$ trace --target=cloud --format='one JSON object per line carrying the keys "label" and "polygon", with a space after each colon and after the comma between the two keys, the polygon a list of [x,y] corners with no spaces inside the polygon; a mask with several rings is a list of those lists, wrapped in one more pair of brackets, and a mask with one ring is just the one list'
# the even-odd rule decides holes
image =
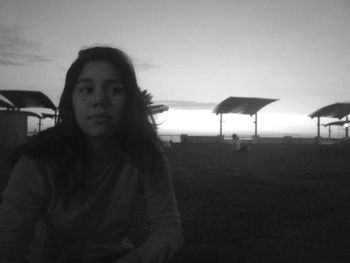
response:
{"label": "cloud", "polygon": [[157,101],[154,103],[164,104],[170,107],[171,108],[178,109],[195,110],[208,109],[213,110],[217,103],[205,102],[190,101],[174,100],[165,100],[161,101]]}
{"label": "cloud", "polygon": [[132,58],[133,63],[137,72],[140,72],[150,70],[161,66],[158,65],[154,65],[140,60],[136,58]]}
{"label": "cloud", "polygon": [[0,58],[0,66],[23,66],[25,65],[11,60],[8,60]]}
{"label": "cloud", "polygon": [[30,65],[34,63],[44,63],[52,61],[50,58],[38,52],[40,46],[39,42],[31,40],[25,37],[23,33],[23,28],[16,26],[8,27],[10,26],[0,26],[0,36],[1,34],[0,43],[0,66],[26,66]]}

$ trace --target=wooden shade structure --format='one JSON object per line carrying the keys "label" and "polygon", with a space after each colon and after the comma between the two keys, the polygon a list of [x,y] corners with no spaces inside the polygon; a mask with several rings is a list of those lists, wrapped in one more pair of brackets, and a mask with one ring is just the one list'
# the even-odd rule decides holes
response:
{"label": "wooden shade structure", "polygon": [[[45,118],[54,118],[57,122],[57,108],[51,100],[43,93],[39,91],[17,90],[0,90],[0,107],[6,108],[7,111],[11,111],[22,112],[28,116],[33,116],[39,118],[39,132],[41,129],[41,120]],[[54,110],[54,114],[46,113],[37,113],[32,111],[22,110],[28,108],[46,108]]]}
{"label": "wooden shade structure", "polygon": [[[340,120],[345,117],[347,123],[348,119],[348,115],[350,114],[350,103],[344,103],[346,102],[342,103],[336,103],[328,105],[317,110],[309,115],[309,117],[313,118],[317,117],[317,137],[320,137],[320,119],[321,117],[325,117],[336,118]],[[348,137],[348,127],[346,127],[346,137]]]}
{"label": "wooden shade structure", "polygon": [[42,108],[48,108],[54,110],[56,110],[56,106],[54,104],[46,95],[39,91],[16,90],[0,90],[0,95],[1,95],[11,102],[14,108],[35,108],[33,107]]}
{"label": "wooden shade structure", "polygon": [[257,130],[258,120],[257,115],[258,111],[267,105],[273,102],[277,101],[277,99],[262,98],[242,97],[229,97],[221,102],[215,107],[214,111],[218,116],[220,113],[220,136],[222,136],[222,114],[230,113],[245,114],[250,116],[255,115],[255,136],[257,136]]}
{"label": "wooden shade structure", "polygon": [[15,106],[12,102],[7,99],[7,98],[0,94],[0,107],[7,108],[14,108]]}
{"label": "wooden shade structure", "polygon": [[349,125],[350,121],[348,120],[344,120],[346,121],[339,121],[331,122],[323,125],[326,127],[328,127],[328,130],[329,138],[331,138],[331,127],[334,126],[341,126],[345,127],[345,130],[346,132]]}

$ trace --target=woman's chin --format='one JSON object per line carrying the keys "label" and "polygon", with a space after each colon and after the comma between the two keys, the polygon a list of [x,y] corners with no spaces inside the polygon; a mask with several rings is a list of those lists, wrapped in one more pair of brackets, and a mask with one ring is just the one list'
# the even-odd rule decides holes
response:
{"label": "woman's chin", "polygon": [[113,137],[115,133],[115,131],[108,130],[104,129],[95,129],[97,130],[90,131],[87,133],[86,134],[90,137],[92,137],[98,139],[109,139]]}

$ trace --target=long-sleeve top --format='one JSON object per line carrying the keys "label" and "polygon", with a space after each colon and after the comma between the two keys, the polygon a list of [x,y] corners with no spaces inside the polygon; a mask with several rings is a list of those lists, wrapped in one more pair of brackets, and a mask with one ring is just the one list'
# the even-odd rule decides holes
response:
{"label": "long-sleeve top", "polygon": [[[79,192],[71,198],[68,207],[64,207],[61,197],[57,190],[54,172],[57,168],[57,162],[44,160],[27,156],[22,157],[15,166],[10,176],[9,182],[3,194],[3,202],[0,208],[0,262],[23,262],[28,256],[28,247],[32,240],[35,227],[40,220],[45,223],[47,231],[43,254],[43,262],[118,262],[139,262],[146,263],[167,261],[182,244],[183,240],[179,217],[167,160],[163,153],[162,158],[161,181],[156,184],[152,183],[151,176],[144,174],[126,157],[112,164],[93,188],[87,192]],[[148,238],[136,249],[128,238],[128,236],[140,202],[144,204],[144,214],[149,230]]]}

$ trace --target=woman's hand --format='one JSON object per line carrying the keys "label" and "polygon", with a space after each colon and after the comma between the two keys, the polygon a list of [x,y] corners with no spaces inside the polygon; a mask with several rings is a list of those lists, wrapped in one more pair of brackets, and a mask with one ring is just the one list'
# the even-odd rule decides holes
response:
{"label": "woman's hand", "polygon": [[136,252],[131,252],[127,254],[121,258],[116,261],[115,263],[142,263],[141,259],[139,257]]}

